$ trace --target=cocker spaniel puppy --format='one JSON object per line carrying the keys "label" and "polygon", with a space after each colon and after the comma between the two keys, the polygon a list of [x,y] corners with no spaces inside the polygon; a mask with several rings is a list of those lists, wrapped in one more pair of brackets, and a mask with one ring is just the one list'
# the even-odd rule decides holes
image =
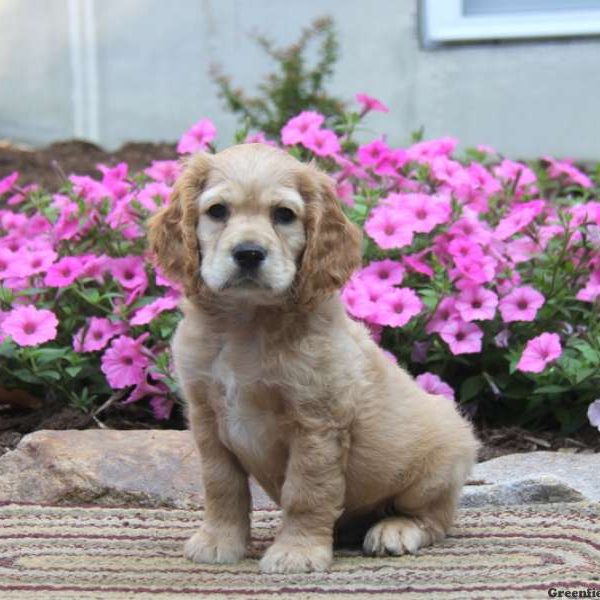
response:
{"label": "cocker spaniel puppy", "polygon": [[212,155],[199,154],[190,159],[167,206],[150,220],[150,244],[165,275],[185,285],[184,315],[172,342],[176,373],[189,409],[190,426],[201,455],[205,500],[204,523],[185,545],[185,556],[198,563],[235,563],[244,557],[249,538],[251,502],[248,478],[251,474],[283,510],[282,526],[259,564],[262,571],[287,573],[326,570],[331,563],[334,533],[342,539],[358,533],[368,555],[402,555],[442,539],[451,525],[459,493],[473,464],[477,446],[471,428],[448,399],[426,393],[374,343],[364,326],[347,317],[337,292],[361,263],[360,232],[343,214],[328,178],[313,166],[302,163],[282,151],[261,144],[243,144]]}

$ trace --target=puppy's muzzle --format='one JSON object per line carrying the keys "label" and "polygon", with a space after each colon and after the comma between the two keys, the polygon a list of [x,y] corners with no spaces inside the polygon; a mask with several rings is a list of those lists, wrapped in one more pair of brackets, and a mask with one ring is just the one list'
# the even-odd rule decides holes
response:
{"label": "puppy's muzzle", "polygon": [[264,247],[252,242],[243,242],[236,245],[232,250],[232,255],[235,262],[243,271],[249,272],[256,271],[264,261],[267,255],[267,251]]}

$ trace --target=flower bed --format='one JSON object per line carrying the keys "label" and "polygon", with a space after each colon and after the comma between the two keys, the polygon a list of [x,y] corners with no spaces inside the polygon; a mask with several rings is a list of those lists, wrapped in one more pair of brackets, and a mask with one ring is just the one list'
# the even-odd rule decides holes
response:
{"label": "flower bed", "polygon": [[[456,156],[457,141],[449,138],[417,142],[405,148],[391,148],[382,137],[359,146],[352,136],[368,112],[387,108],[367,95],[359,95],[360,110],[334,122],[315,112],[303,112],[284,126],[280,141],[265,140],[259,132],[245,140],[280,144],[301,159],[315,158],[332,176],[350,217],[365,229],[364,266],[341,292],[349,314],[365,323],[386,350],[416,375],[425,388],[452,398],[481,422],[576,430],[587,421],[600,426],[600,327],[598,315],[600,291],[600,207],[597,176],[584,173],[569,162],[545,157],[532,165],[511,161],[485,145]],[[179,288],[153,269],[145,244],[144,220],[166,202],[180,166],[174,161],[158,161],[140,173],[129,173],[127,164],[100,166],[101,180],[72,175],[60,193],[50,194],[33,186],[19,187],[18,173],[0,180],[0,236],[1,319],[0,367],[4,386],[26,389],[39,396],[47,393],[64,395],[75,405],[87,410],[112,397],[124,403],[149,402],[157,418],[167,418],[175,400],[175,385],[170,375],[168,342],[178,319]],[[180,139],[181,153],[213,149],[216,130],[209,120],[201,120]]]}

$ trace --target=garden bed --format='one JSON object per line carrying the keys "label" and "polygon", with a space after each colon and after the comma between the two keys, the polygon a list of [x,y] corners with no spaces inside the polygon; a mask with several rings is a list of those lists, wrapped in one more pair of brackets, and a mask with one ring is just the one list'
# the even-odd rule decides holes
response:
{"label": "garden bed", "polygon": [[[65,398],[55,394],[43,400],[29,396],[16,398],[13,394],[3,395],[0,388],[0,454],[15,447],[22,435],[41,429],[64,429],[105,428],[124,429],[167,428],[180,429],[186,427],[182,409],[178,404],[167,418],[158,421],[147,404],[136,402],[125,406],[120,401],[124,398],[116,393],[112,399],[85,412],[69,405]],[[22,188],[34,183],[50,192],[56,192],[67,183],[70,174],[98,178],[98,165],[115,166],[122,162],[127,163],[130,174],[138,173],[155,161],[174,160],[180,156],[175,144],[128,143],[114,152],[107,152],[91,143],[70,139],[36,150],[0,142],[0,180],[16,170],[20,173],[19,184]],[[483,443],[480,459],[484,460],[506,454],[542,450],[556,450],[568,452],[600,452],[600,437],[596,429],[586,424],[574,432],[565,435],[553,430],[533,431],[517,427],[485,426],[485,420],[478,419],[478,434]]]}

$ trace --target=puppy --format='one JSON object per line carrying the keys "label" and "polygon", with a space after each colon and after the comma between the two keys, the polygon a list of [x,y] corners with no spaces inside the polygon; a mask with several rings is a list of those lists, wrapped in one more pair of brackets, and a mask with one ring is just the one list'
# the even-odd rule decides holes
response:
{"label": "puppy", "polygon": [[261,144],[243,144],[212,155],[192,156],[176,184],[169,204],[150,220],[150,244],[165,274],[185,287],[184,315],[172,342],[175,371],[189,409],[189,423],[201,456],[205,499],[204,525],[185,543],[185,557],[200,563],[235,563],[244,557],[249,539],[251,502],[248,478],[251,474],[283,510],[282,526],[259,564],[262,571],[288,573],[326,570],[331,565],[334,530],[341,538],[359,532],[366,555],[410,554],[443,538],[452,523],[458,496],[475,459],[477,444],[470,427],[449,400],[426,393],[374,343],[365,327],[347,317],[337,292],[361,262],[360,231],[344,216],[327,175],[279,150]]}

